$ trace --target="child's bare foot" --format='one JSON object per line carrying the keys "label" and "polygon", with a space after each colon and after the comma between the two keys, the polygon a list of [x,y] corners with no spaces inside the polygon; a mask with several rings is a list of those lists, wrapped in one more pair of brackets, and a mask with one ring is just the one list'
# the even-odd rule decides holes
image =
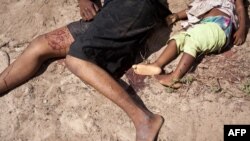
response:
{"label": "child's bare foot", "polygon": [[155,77],[159,82],[160,83],[165,86],[166,86],[177,89],[181,87],[183,85],[179,82],[177,81],[180,80],[176,78],[172,75],[170,74],[167,74],[163,75],[156,75]]}
{"label": "child's bare foot", "polygon": [[141,75],[155,75],[160,74],[162,70],[159,66],[152,64],[136,64],[138,65],[133,65],[132,67],[135,73]]}
{"label": "child's bare foot", "polygon": [[152,115],[154,116],[147,119],[145,120],[148,122],[144,123],[139,123],[141,124],[137,127],[136,128],[136,141],[156,141],[158,136],[158,134],[162,125],[163,125],[164,120],[162,116],[158,115],[154,114],[156,115]]}

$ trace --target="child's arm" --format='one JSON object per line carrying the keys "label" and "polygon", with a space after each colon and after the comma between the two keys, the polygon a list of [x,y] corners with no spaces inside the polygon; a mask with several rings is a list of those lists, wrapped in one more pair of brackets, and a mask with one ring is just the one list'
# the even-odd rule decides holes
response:
{"label": "child's arm", "polygon": [[168,25],[174,24],[176,22],[180,20],[184,20],[187,19],[186,9],[184,10],[183,10],[179,12],[172,14],[166,17],[166,21]]}
{"label": "child's arm", "polygon": [[187,18],[187,12],[186,14],[187,10],[185,10],[187,9],[183,10],[177,13],[176,14],[178,18],[177,21],[180,20],[186,20]]}
{"label": "child's arm", "polygon": [[236,0],[236,13],[238,17],[239,21],[239,27],[236,31],[233,37],[234,37],[234,44],[236,45],[240,45],[244,43],[246,39],[246,15],[244,6],[243,1],[244,0]]}

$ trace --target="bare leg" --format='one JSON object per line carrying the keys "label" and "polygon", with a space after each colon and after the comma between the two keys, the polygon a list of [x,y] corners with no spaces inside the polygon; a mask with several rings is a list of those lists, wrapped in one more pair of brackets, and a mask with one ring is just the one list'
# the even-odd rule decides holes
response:
{"label": "bare leg", "polygon": [[68,55],[66,58],[66,64],[70,71],[72,72],[82,80],[92,86],[100,92],[106,97],[112,101],[125,111],[132,120],[135,126],[136,130],[136,140],[139,141],[153,141],[156,137],[156,136],[160,129],[163,123],[163,119],[161,116],[153,114],[142,106],[138,105],[127,93],[111,76],[102,69],[96,65],[86,61],[73,57]]}
{"label": "bare leg", "polygon": [[158,79],[160,83],[166,86],[168,86],[176,88],[180,87],[180,84],[175,84],[176,80],[177,81],[184,76],[191,67],[193,63],[195,60],[196,59],[192,56],[186,53],[183,53],[183,55],[175,70],[175,71],[170,74],[164,75],[159,75],[155,76],[156,78],[157,79]]}
{"label": "bare leg", "polygon": [[44,35],[42,35],[33,40],[31,43],[23,53],[9,66],[0,74],[0,94],[3,94],[9,90],[10,90],[14,88],[23,83],[32,77],[37,71],[40,67],[42,63],[46,60],[50,58],[59,57],[65,57],[67,52],[70,45],[74,40],[69,31],[67,27],[63,27],[51,32]]}
{"label": "bare leg", "polygon": [[169,63],[174,59],[176,58],[178,54],[177,52],[177,48],[175,40],[170,40],[172,41],[169,41],[168,45],[157,60],[153,63],[149,64],[141,64],[133,65],[134,72],[141,75],[156,75],[161,73],[162,69],[162,67]]}

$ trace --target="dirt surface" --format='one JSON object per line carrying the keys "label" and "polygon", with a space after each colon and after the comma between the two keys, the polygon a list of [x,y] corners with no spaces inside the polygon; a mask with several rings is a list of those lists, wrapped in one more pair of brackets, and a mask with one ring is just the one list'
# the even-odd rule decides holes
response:
{"label": "dirt surface", "polygon": [[[35,77],[31,80],[0,98],[0,140],[3,141],[133,141],[135,138],[135,130],[131,121],[124,112],[89,86],[83,83],[65,68],[63,60],[59,61],[55,61],[48,65],[44,73]],[[185,85],[176,91],[162,86],[151,77],[144,77],[136,76],[133,72],[129,71],[122,77],[125,82],[129,82],[139,96],[147,107],[154,112],[160,114],[166,119],[159,135],[159,141],[223,141],[223,125],[228,124],[250,124],[250,32],[246,42],[242,46],[234,47],[229,51],[216,55],[205,56],[185,77]],[[80,18],[78,13],[77,0],[70,1],[66,0],[0,0],[0,71],[4,68],[18,56],[27,46],[30,41],[39,35],[65,25]],[[188,0],[169,0],[169,7],[174,13],[185,8]],[[162,50],[162,49],[146,58],[150,61],[154,60]],[[167,72],[171,71],[176,65],[176,61],[164,68]],[[179,30],[179,23],[172,28],[171,34]],[[246,6],[250,15],[250,9],[248,4]]]}

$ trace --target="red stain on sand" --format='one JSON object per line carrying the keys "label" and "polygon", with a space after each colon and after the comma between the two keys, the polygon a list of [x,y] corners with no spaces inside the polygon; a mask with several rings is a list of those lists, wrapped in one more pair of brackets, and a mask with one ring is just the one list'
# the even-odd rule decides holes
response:
{"label": "red stain on sand", "polygon": [[223,55],[223,56],[227,58],[231,58],[236,52],[232,50],[229,50],[221,54]]}
{"label": "red stain on sand", "polygon": [[135,74],[133,70],[133,69],[130,68],[126,73],[127,74],[125,74],[128,79],[130,84],[136,92],[146,87],[146,85],[144,81],[146,77],[147,76],[139,75]]}

